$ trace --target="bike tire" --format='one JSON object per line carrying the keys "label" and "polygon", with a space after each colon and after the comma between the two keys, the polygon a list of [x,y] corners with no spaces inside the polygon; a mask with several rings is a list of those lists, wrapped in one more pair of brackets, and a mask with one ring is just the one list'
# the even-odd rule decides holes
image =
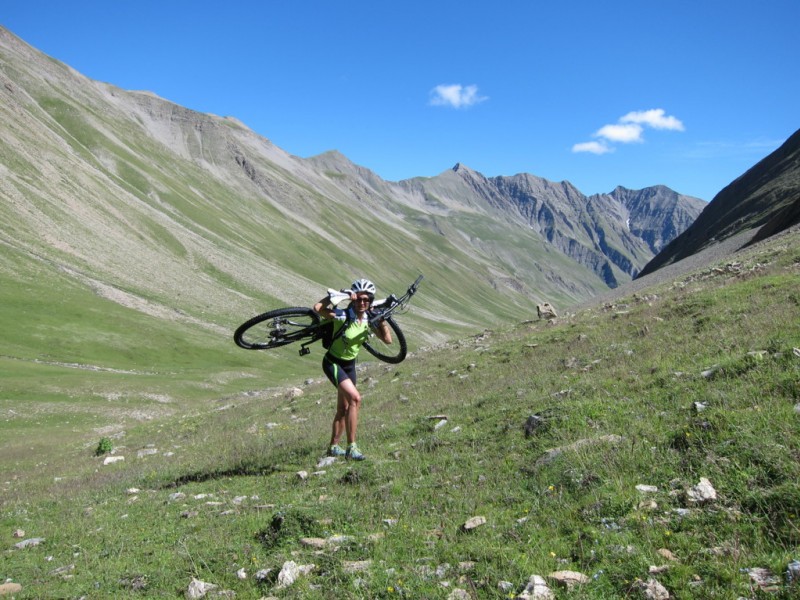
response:
{"label": "bike tire", "polygon": [[390,345],[385,344],[377,335],[370,337],[368,341],[364,343],[364,348],[371,354],[380,360],[388,363],[395,364],[402,362],[406,358],[407,352],[407,345],[405,337],[397,322],[391,317],[387,317],[385,321],[389,326],[392,331],[393,343]]}
{"label": "bike tire", "polygon": [[234,342],[243,349],[270,349],[286,345],[305,338],[311,338],[317,332],[321,320],[319,315],[310,308],[296,307],[289,307],[269,311],[248,320],[238,327],[234,333]]}

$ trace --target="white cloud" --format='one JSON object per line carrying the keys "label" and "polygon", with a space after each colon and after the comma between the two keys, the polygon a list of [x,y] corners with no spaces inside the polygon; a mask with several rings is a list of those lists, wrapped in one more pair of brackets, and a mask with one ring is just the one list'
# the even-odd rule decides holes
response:
{"label": "white cloud", "polygon": [[643,124],[656,129],[663,129],[679,131],[684,131],[684,125],[680,120],[673,116],[665,116],[665,111],[662,109],[653,109],[645,111],[631,112],[621,118],[619,123],[628,123]]}
{"label": "white cloud", "polygon": [[576,153],[583,152],[593,153],[599,155],[614,151],[615,150],[603,142],[591,141],[573,145],[572,151]]}
{"label": "white cloud", "polygon": [[430,104],[436,106],[447,106],[455,108],[466,108],[487,100],[489,97],[480,96],[476,85],[463,86],[459,84],[446,85],[442,84],[435,87],[431,92],[431,97]]}
{"label": "white cloud", "polygon": [[640,143],[644,141],[643,135],[645,127],[662,130],[685,131],[684,124],[674,116],[666,115],[664,109],[649,109],[651,110],[629,112],[618,120],[617,124],[609,124],[600,128],[594,135],[599,141],[579,143],[572,146],[572,152],[588,152],[596,154],[604,154],[615,150],[609,143]]}
{"label": "white cloud", "polygon": [[642,136],[643,128],[638,124],[626,124],[606,125],[596,132],[595,136],[614,142],[626,143],[639,142],[643,141]]}

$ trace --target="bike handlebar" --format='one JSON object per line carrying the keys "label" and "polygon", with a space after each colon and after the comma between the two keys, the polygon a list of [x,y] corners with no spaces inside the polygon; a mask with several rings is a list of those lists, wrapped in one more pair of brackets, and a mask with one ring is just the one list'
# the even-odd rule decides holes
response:
{"label": "bike handlebar", "polygon": [[370,326],[374,326],[381,320],[386,318],[406,303],[416,292],[419,285],[423,278],[423,275],[419,275],[415,281],[409,287],[404,295],[399,298],[395,297],[392,293],[384,302],[386,303],[386,308],[381,310],[378,314],[369,321]]}

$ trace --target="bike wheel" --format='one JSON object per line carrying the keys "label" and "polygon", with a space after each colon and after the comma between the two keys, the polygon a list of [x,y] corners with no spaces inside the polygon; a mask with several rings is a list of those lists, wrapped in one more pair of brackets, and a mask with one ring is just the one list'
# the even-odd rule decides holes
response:
{"label": "bike wheel", "polygon": [[405,358],[407,354],[407,345],[404,335],[399,326],[390,316],[385,320],[392,331],[392,345],[385,344],[377,335],[371,336],[368,341],[364,344],[364,348],[371,354],[380,360],[385,362],[394,364],[402,362]]}
{"label": "bike wheel", "polygon": [[273,310],[257,316],[245,322],[237,328],[234,334],[234,340],[237,345],[245,349],[269,349],[285,345],[313,335],[317,331],[320,321],[319,315],[310,308],[292,307]]}

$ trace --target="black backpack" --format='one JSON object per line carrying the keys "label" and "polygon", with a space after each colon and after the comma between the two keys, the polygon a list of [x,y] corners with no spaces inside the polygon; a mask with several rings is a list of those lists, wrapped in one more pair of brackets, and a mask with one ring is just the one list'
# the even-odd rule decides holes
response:
{"label": "black backpack", "polygon": [[334,325],[335,319],[332,319],[323,323],[320,327],[320,338],[323,346],[326,350],[330,348],[335,340],[342,336],[349,325],[355,320],[352,308],[348,307],[346,314],[346,318],[342,325],[334,335]]}

